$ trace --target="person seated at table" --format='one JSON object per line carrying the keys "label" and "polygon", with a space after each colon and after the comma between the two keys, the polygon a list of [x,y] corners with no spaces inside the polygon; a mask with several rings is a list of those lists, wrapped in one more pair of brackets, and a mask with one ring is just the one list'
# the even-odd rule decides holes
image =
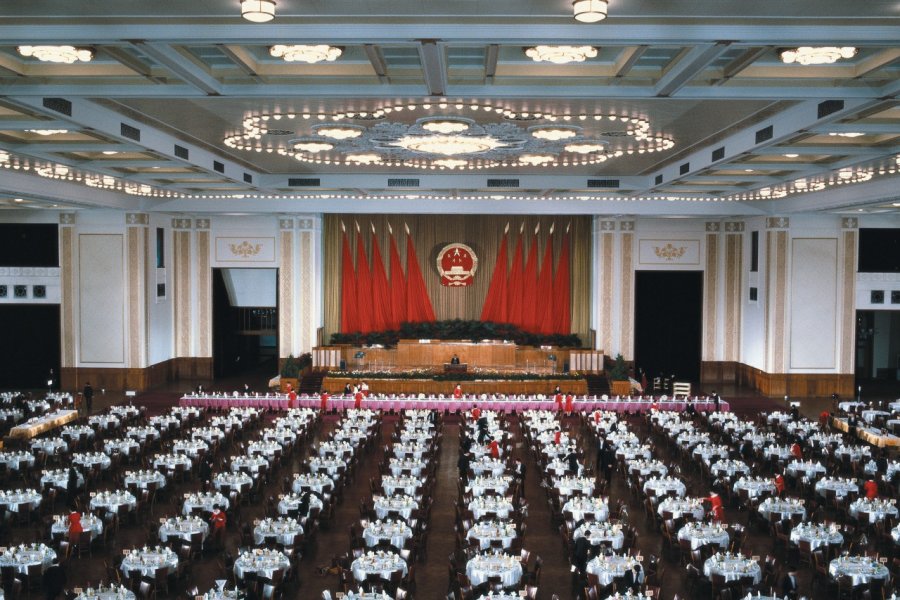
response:
{"label": "person seated at table", "polygon": [[210,537],[217,546],[222,546],[224,542],[225,529],[227,522],[227,518],[225,512],[221,509],[220,505],[217,504],[213,506],[213,510],[210,518],[210,522],[212,526],[212,530],[210,533]]}
{"label": "person seated at table", "polygon": [[629,589],[634,593],[638,593],[640,591],[642,576],[640,562],[634,561],[631,568],[624,573],[623,580],[624,586]]}
{"label": "person seated at table", "polygon": [[460,384],[456,384],[453,391],[453,395],[454,399],[461,399],[463,394],[462,393],[462,389]]}
{"label": "person seated at table", "polygon": [[774,480],[774,484],[776,491],[776,495],[781,496],[783,495],[785,488],[785,480],[783,475],[779,473],[775,476]]}
{"label": "person seated at table", "polygon": [[752,461],[754,449],[751,440],[747,439],[744,439],[740,447],[740,454],[743,459],[748,462]]}
{"label": "person seated at table", "polygon": [[83,527],[81,522],[82,514],[73,506],[68,517],[68,521],[69,525],[68,530],[68,536],[70,543],[76,543],[79,541],[81,533],[83,532]]}
{"label": "person seated at table", "polygon": [[803,456],[802,448],[799,442],[795,441],[790,448],[790,452],[793,457],[798,460],[802,460]]}
{"label": "person seated at table", "polygon": [[867,499],[872,500],[878,497],[878,486],[877,482],[873,479],[868,479],[863,485],[865,493]]}
{"label": "person seated at table", "polygon": [[348,381],[345,385],[343,392],[344,395],[351,395],[353,390],[352,389],[351,385]]}
{"label": "person seated at table", "polygon": [[451,357],[449,364],[454,365],[459,365],[460,361],[459,357],[455,354]]}
{"label": "person seated at table", "polygon": [[209,481],[212,477],[213,470],[211,462],[208,457],[204,457],[199,464],[198,475],[201,482]]}

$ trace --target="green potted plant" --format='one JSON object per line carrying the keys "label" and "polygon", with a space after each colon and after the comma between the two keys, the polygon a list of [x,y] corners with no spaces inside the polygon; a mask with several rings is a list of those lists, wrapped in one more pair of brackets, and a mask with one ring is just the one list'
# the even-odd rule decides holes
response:
{"label": "green potted plant", "polygon": [[631,385],[628,379],[628,370],[626,361],[620,352],[615,358],[615,362],[609,373],[610,385],[611,393],[620,396],[628,396],[631,392]]}
{"label": "green potted plant", "polygon": [[280,374],[280,390],[287,393],[289,384],[295,392],[299,386],[300,365],[298,360],[291,354],[283,362]]}

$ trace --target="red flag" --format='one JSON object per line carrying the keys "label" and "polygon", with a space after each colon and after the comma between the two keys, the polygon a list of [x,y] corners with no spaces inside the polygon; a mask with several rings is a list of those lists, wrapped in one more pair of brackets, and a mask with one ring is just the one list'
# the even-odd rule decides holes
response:
{"label": "red flag", "polygon": [[420,268],[411,236],[407,226],[407,265],[406,269],[407,277],[407,322],[435,322],[435,317]]}
{"label": "red flag", "polygon": [[537,278],[537,255],[538,235],[540,224],[538,222],[527,256],[523,278],[522,289],[522,307],[523,307],[521,328],[526,331],[533,332],[537,330],[537,298],[538,292],[537,287],[538,283]]}
{"label": "red flag", "polygon": [[507,322],[507,274],[508,268],[507,243],[509,224],[507,224],[498,254],[490,285],[481,316],[481,320],[502,323]]}
{"label": "red flag", "polygon": [[406,282],[395,238],[393,235],[392,228],[388,225],[390,232],[390,288],[391,310],[391,322],[390,327],[395,330],[407,319],[406,308]]}
{"label": "red flag", "polygon": [[522,264],[522,244],[524,225],[524,221],[521,226],[513,256],[511,270],[508,279],[508,301],[507,322],[517,326],[521,326],[523,309],[522,304],[522,279],[523,275]]}
{"label": "red flag", "polygon": [[352,333],[358,331],[358,327],[356,301],[356,279],[354,269],[353,261],[348,238],[342,222],[343,236],[342,263],[341,298],[341,318],[340,329],[342,333]]}
{"label": "red flag", "polygon": [[570,254],[570,240],[567,226],[557,264],[556,274],[553,286],[554,296],[554,317],[553,332],[566,335],[571,333],[571,309]]}
{"label": "red flag", "polygon": [[387,277],[378,241],[375,235],[374,225],[372,225],[372,294],[373,316],[373,327],[375,331],[385,331],[391,327],[391,308]]}
{"label": "red flag", "polygon": [[373,330],[372,285],[370,269],[362,236],[357,223],[357,310],[359,331],[362,333],[369,333]]}
{"label": "red flag", "polygon": [[546,244],[537,286],[537,294],[536,331],[545,334],[553,333],[553,312],[554,308],[553,295],[553,269],[552,254],[554,225],[551,226]]}

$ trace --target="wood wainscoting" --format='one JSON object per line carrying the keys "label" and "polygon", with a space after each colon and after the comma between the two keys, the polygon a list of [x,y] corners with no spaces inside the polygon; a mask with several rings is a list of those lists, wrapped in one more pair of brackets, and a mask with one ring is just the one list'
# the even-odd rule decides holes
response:
{"label": "wood wainscoting", "polygon": [[[583,379],[576,380],[570,379],[525,380],[521,381],[510,380],[498,381],[436,381],[428,379],[368,379],[370,392],[374,394],[429,394],[451,396],[458,382],[465,394],[539,394],[552,395],[557,384],[564,393],[570,392],[576,395],[583,395],[587,393],[587,382]],[[323,389],[332,394],[341,394],[348,383],[352,386],[360,382],[360,379],[336,377],[326,377],[323,381]]]}
{"label": "wood wainscoting", "polygon": [[101,368],[89,367],[61,369],[61,390],[81,390],[86,382],[90,382],[95,390],[104,389],[115,391],[122,391],[126,390],[143,391],[159,387],[169,382],[179,380],[207,382],[212,380],[212,358],[180,357],[161,362],[146,368]]}
{"label": "wood wainscoting", "polygon": [[701,364],[701,383],[730,383],[753,389],[768,397],[811,397],[828,398],[835,393],[843,397],[852,397],[854,393],[854,374],[792,373],[786,374],[768,373],[745,364],[728,361],[708,361]]}

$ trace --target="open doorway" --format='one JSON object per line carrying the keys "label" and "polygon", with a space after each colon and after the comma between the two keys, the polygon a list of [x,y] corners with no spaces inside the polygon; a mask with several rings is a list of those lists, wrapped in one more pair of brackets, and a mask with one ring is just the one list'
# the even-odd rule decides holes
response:
{"label": "open doorway", "polygon": [[861,389],[863,395],[895,398],[900,392],[900,311],[857,310],[856,323],[855,368],[856,385]]}
{"label": "open doorway", "polygon": [[666,378],[674,376],[675,380],[699,382],[701,355],[703,271],[636,271],[635,276],[635,366],[644,370],[648,378],[659,376]]}
{"label": "open doorway", "polygon": [[278,308],[277,269],[235,268],[215,268],[213,272],[213,367],[216,381],[237,377],[234,388],[239,390],[242,382],[247,382],[255,389],[266,389],[261,384],[277,371],[278,355]]}

